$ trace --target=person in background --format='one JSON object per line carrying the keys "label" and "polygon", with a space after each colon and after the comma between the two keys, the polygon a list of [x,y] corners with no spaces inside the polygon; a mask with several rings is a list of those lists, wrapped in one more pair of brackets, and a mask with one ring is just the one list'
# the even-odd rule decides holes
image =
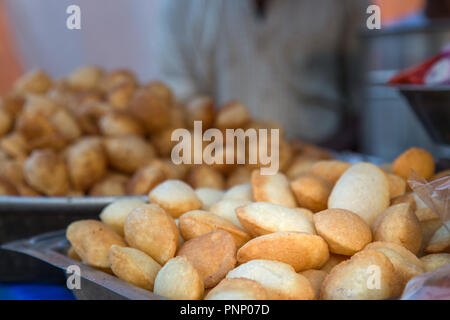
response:
{"label": "person in background", "polygon": [[297,138],[337,149],[350,149],[355,147],[357,121],[353,120],[357,112],[361,81],[359,60],[358,31],[365,26],[366,1],[356,0],[215,0],[187,0],[183,1],[166,1],[160,28],[158,62],[161,78],[173,87],[178,97],[185,100],[197,94],[211,95],[219,105],[231,99],[238,99],[247,105],[255,118],[272,119],[283,125],[289,138]]}

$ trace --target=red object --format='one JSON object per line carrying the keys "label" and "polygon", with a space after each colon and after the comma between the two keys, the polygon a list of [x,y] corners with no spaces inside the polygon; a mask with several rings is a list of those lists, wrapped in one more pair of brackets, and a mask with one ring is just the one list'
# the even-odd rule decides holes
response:
{"label": "red object", "polygon": [[450,50],[448,46],[445,50],[436,56],[418,65],[409,68],[401,72],[390,79],[388,83],[392,85],[397,84],[404,84],[421,85],[430,84],[434,85],[439,84],[448,84],[450,80],[450,75],[447,70],[444,70],[444,64],[448,64],[447,61],[450,61]]}

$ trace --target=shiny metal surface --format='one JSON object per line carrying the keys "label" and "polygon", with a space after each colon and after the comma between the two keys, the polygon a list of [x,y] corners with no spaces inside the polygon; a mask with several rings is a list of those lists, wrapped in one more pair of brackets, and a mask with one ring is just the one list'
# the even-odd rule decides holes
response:
{"label": "shiny metal surface", "polygon": [[152,300],[160,300],[165,298],[156,295],[151,292],[132,285],[116,277],[95,269],[84,264],[67,257],[65,253],[69,247],[69,244],[65,237],[65,230],[53,232],[47,233],[25,240],[15,241],[1,246],[2,249],[24,254],[38,259],[66,272],[67,268],[74,265],[80,268],[81,284],[80,289],[72,290],[78,299],[110,300],[115,299]]}

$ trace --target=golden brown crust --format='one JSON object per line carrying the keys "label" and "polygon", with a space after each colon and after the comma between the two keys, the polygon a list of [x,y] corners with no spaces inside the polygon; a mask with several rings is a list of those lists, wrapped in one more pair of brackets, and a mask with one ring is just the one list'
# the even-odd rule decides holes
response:
{"label": "golden brown crust", "polygon": [[112,110],[101,116],[99,120],[99,128],[102,135],[111,137],[118,136],[133,135],[142,136],[145,134],[145,130],[139,121],[132,116],[127,113],[123,111],[118,111]]}
{"label": "golden brown crust", "polygon": [[225,180],[222,174],[217,170],[210,166],[202,165],[204,166],[196,167],[192,168],[188,174],[186,181],[194,188],[212,188],[220,190],[224,189],[225,185]]}
{"label": "golden brown crust", "polygon": [[315,268],[321,268],[328,259],[329,255],[328,247],[325,241],[320,236],[297,232],[277,232],[255,238],[248,242],[238,250],[237,257],[239,263],[244,263],[256,259],[271,260],[283,262],[292,266],[296,272],[302,271]]}
{"label": "golden brown crust", "polygon": [[103,208],[99,216],[102,222],[110,227],[116,231],[120,235],[124,236],[124,227],[126,219],[128,215],[132,210],[146,204],[142,201],[137,199],[128,198],[124,198],[126,199],[117,200]]}
{"label": "golden brown crust", "polygon": [[310,282],[313,289],[315,293],[314,299],[319,299],[321,290],[322,284],[324,280],[328,274],[326,271],[320,270],[311,269],[301,272],[300,273],[300,274],[307,278]]}
{"label": "golden brown crust", "polygon": [[323,282],[321,293],[321,298],[325,300],[373,300],[393,298],[399,294],[399,290],[396,281],[394,267],[387,257],[382,253],[374,251],[361,251],[348,260],[341,263],[333,268]]}
{"label": "golden brown crust", "polygon": [[43,94],[48,91],[52,84],[51,78],[42,70],[37,69],[31,71],[27,73],[17,80],[14,87],[17,92],[24,93]]}
{"label": "golden brown crust", "polygon": [[308,173],[307,173],[300,176],[295,180],[291,182],[291,188],[295,196],[300,207],[306,208],[314,212],[318,212],[326,209],[327,207],[328,199],[331,193],[332,189],[332,183],[318,176]]}
{"label": "golden brown crust", "polygon": [[178,256],[168,261],[157,274],[154,286],[154,293],[169,299],[180,300],[198,300],[202,298],[204,293],[204,285],[201,277],[198,272],[185,256]]}
{"label": "golden brown crust", "polygon": [[302,214],[293,209],[270,203],[260,202],[256,202],[245,206],[236,208],[236,214],[241,224],[250,235],[255,236],[264,235],[270,233],[288,231],[303,232],[311,234],[315,234],[315,231],[312,222]]}
{"label": "golden brown crust", "polygon": [[395,159],[393,163],[393,173],[401,177],[406,181],[409,177],[412,169],[427,180],[431,178],[435,171],[435,167],[434,160],[433,156],[427,151],[419,148],[410,148]]}
{"label": "golden brown crust", "polygon": [[425,248],[425,252],[430,253],[450,253],[450,232],[447,231],[450,227],[450,222],[447,222],[447,227],[443,224],[434,234]]}
{"label": "golden brown crust", "polygon": [[242,278],[227,278],[222,280],[219,284],[207,293],[204,300],[267,300],[268,297],[266,291],[262,285],[256,281],[248,279]]}
{"label": "golden brown crust", "polygon": [[397,197],[401,196],[405,193],[406,189],[406,183],[404,179],[397,175],[389,173],[386,174],[388,181],[389,185],[389,189],[390,199],[393,199]]}
{"label": "golden brown crust", "polygon": [[289,265],[278,261],[260,260],[253,260],[243,264],[242,264],[228,273],[227,278],[247,278],[259,282],[266,290],[269,299],[274,300],[310,300],[314,298],[314,291],[309,280],[305,277],[296,273],[294,269]]}
{"label": "golden brown crust", "polygon": [[345,255],[352,255],[361,250],[369,243],[372,241],[372,233],[370,228],[364,220],[353,212],[343,209],[328,209],[315,214],[313,217],[314,224],[317,232],[328,244],[331,253]]}
{"label": "golden brown crust", "polygon": [[330,256],[330,257],[320,270],[324,271],[328,273],[337,265],[346,260],[350,259],[350,257],[349,256],[339,255],[331,253]]}
{"label": "golden brown crust", "polygon": [[401,245],[395,243],[389,242],[372,242],[365,247],[364,250],[368,250],[377,251],[382,253],[386,255],[393,265],[395,271],[400,283],[402,289],[410,279],[414,277],[419,275],[424,272],[424,266],[422,262],[410,251]]}
{"label": "golden brown crust", "polygon": [[268,202],[284,206],[290,208],[295,208],[297,205],[295,198],[289,186],[288,180],[284,174],[278,173],[274,175],[262,175],[259,170],[253,170],[251,177],[251,183],[253,198],[256,202]]}
{"label": "golden brown crust", "polygon": [[202,203],[192,188],[187,184],[179,180],[167,180],[151,190],[149,194],[149,199],[151,203],[155,203],[160,206],[175,218],[177,218],[184,213],[190,211],[199,209],[202,207]]}
{"label": "golden brown crust", "polygon": [[104,139],[103,143],[106,155],[108,159],[110,166],[118,171],[130,174],[149,163],[155,156],[155,150],[151,144],[141,137],[133,135],[127,135],[129,136],[112,137],[108,137]]}
{"label": "golden brown crust", "polygon": [[52,196],[60,196],[65,195],[69,188],[69,177],[67,167],[65,161],[53,151],[48,149],[43,150],[36,150],[32,152],[30,156],[26,161],[24,167],[24,175],[26,180],[29,185],[45,195]]}
{"label": "golden brown crust", "polygon": [[402,195],[396,197],[392,199],[391,200],[391,206],[401,203],[408,203],[413,211],[416,211],[416,201],[413,194],[411,193],[406,193]]}
{"label": "golden brown crust", "polygon": [[78,141],[68,149],[66,155],[69,174],[73,187],[77,190],[84,191],[88,189],[103,177],[106,172],[107,163],[100,139],[91,137],[81,139]]}
{"label": "golden brown crust", "polygon": [[350,168],[351,164],[346,162],[335,160],[323,160],[325,161],[320,161],[316,163],[310,168],[308,172],[309,172],[324,179],[329,181],[333,184],[335,184],[344,172]]}
{"label": "golden brown crust", "polygon": [[165,174],[160,167],[154,164],[149,164],[135,172],[131,178],[128,182],[126,186],[126,190],[128,194],[137,195],[142,195],[147,194],[155,187],[166,179],[166,175]]}
{"label": "golden brown crust", "polygon": [[237,101],[230,101],[221,107],[218,111],[216,116],[215,123],[216,127],[220,129],[228,129],[241,128],[250,120],[250,116],[249,112],[246,107],[241,103]]}
{"label": "golden brown crust", "polygon": [[448,264],[450,264],[450,254],[448,253],[439,253],[435,254],[431,254],[421,257],[420,259],[424,265],[425,271],[428,272],[436,270]]}
{"label": "golden brown crust", "polygon": [[107,174],[106,173],[105,177],[95,184],[92,187],[89,191],[89,196],[123,196],[128,194],[126,190],[126,185],[129,179],[127,175],[111,172]]}
{"label": "golden brown crust", "polygon": [[106,268],[110,268],[109,255],[109,250],[112,245],[125,246],[127,245],[119,234],[118,234],[112,229],[99,221],[93,220],[82,220],[71,223],[66,230],[66,236],[77,254],[87,264],[95,267]]}
{"label": "golden brown crust", "polygon": [[179,256],[185,256],[198,271],[204,282],[205,288],[210,288],[215,286],[225,277],[227,273],[235,267],[236,263],[236,245],[233,237],[228,232],[221,230],[216,230],[212,232],[192,239],[184,243],[179,250],[177,254]]}
{"label": "golden brown crust", "polygon": [[415,254],[419,252],[422,242],[422,233],[420,224],[418,219],[407,203],[401,203],[390,207],[383,211],[377,218],[372,227],[373,231],[373,237],[375,241],[393,242],[402,245]]}
{"label": "golden brown crust", "polygon": [[205,211],[195,210],[183,214],[179,219],[179,224],[181,235],[186,241],[211,232],[215,230],[222,230],[226,231],[232,235],[238,248],[248,241],[250,237],[247,233],[230,222],[220,217]]}
{"label": "golden brown crust", "polygon": [[173,98],[170,89],[163,84],[158,82],[149,84],[135,91],[131,100],[129,109],[132,115],[139,119],[142,119],[146,128],[149,133],[153,133],[158,132],[167,127],[170,123],[170,108],[173,102]]}
{"label": "golden brown crust", "polygon": [[380,213],[389,206],[389,185],[385,173],[375,165],[368,163],[362,162],[354,165],[345,172],[336,183],[328,200],[328,209],[335,208],[346,209],[357,214],[366,221],[370,227]]}
{"label": "golden brown crust", "polygon": [[140,250],[147,254],[157,261],[159,264],[163,265],[170,259],[175,256],[178,243],[178,229],[172,217],[156,204],[151,204],[138,207],[129,213],[125,221],[124,230],[125,238],[128,244],[132,247]]}
{"label": "golden brown crust", "polygon": [[109,257],[111,265],[111,269],[114,274],[121,279],[142,288],[152,291],[153,289],[155,279],[161,267],[157,262],[143,252],[133,248],[127,248],[114,245],[110,249]]}

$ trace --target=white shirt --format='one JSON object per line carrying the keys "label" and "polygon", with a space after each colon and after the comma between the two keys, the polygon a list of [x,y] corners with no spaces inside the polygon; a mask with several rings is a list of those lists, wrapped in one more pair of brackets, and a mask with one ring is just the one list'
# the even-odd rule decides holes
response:
{"label": "white shirt", "polygon": [[[252,0],[184,0],[180,1],[167,1],[162,24],[159,29],[159,58],[155,62],[160,68],[160,76],[173,87],[179,98],[187,99],[196,94],[208,94],[214,97],[219,105],[231,99],[239,99],[248,106],[254,118],[275,120],[284,125],[288,137],[298,137],[314,142],[319,142],[331,136],[338,128],[341,118],[343,105],[351,106],[351,96],[355,91],[354,64],[343,64],[339,59],[352,56],[356,51],[355,31],[362,26],[359,19],[365,12],[364,1],[344,0],[273,0],[268,2],[267,15],[263,18],[257,16]],[[345,84],[348,95],[342,89]]]}

